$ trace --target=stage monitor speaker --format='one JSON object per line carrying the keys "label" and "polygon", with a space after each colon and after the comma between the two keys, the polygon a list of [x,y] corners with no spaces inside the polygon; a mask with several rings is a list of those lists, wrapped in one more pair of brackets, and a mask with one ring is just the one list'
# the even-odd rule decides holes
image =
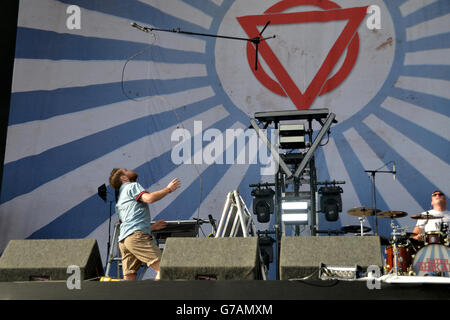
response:
{"label": "stage monitor speaker", "polygon": [[68,273],[68,267],[74,265],[80,267],[80,280],[85,280],[103,276],[104,272],[97,242],[95,239],[44,239],[40,240],[10,240],[0,259],[0,282],[19,281],[48,280],[67,280],[69,276],[73,274],[73,271]]}
{"label": "stage monitor speaker", "polygon": [[252,280],[259,279],[261,275],[260,268],[258,238],[254,237],[245,238],[243,237],[228,237],[226,238],[167,238],[160,266],[160,274],[161,280]]}
{"label": "stage monitor speaker", "polygon": [[347,267],[360,266],[365,272],[368,266],[374,265],[377,266],[382,270],[383,263],[379,236],[318,236],[300,237],[285,237],[281,240],[280,263],[280,280],[299,279],[309,277],[317,279],[319,275],[319,267],[322,262],[328,266]]}

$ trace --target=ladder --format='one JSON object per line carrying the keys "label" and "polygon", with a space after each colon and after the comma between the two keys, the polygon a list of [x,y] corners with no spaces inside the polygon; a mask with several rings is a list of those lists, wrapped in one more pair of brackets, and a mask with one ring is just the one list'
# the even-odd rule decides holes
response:
{"label": "ladder", "polygon": [[[223,211],[215,237],[215,238],[232,237],[249,237],[249,229],[253,235],[253,236],[257,234],[255,225],[252,216],[249,212],[245,203],[237,190],[234,190],[228,193]],[[267,269],[263,262],[261,251],[259,253],[259,258],[261,265],[261,273],[263,280],[267,280]]]}
{"label": "ladder", "polygon": [[[119,278],[121,274],[122,264],[122,260],[120,250],[118,245],[119,241],[118,240],[120,232],[120,222],[117,222],[114,227],[113,237],[111,246],[108,255],[107,265],[105,275],[106,277],[110,277],[111,268],[113,262],[117,261],[117,275]],[[136,280],[142,280],[143,276],[148,268],[146,264],[142,262],[142,268],[141,272],[139,276]]]}

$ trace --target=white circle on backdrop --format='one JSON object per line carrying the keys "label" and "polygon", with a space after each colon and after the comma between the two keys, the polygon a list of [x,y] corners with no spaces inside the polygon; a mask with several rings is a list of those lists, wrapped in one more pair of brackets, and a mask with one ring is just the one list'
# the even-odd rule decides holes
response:
{"label": "white circle on backdrop", "polygon": [[[372,0],[367,4],[357,0],[333,1],[343,9],[373,5],[380,7],[381,19],[381,30],[370,30],[365,23],[371,14],[367,14],[357,30],[359,37],[358,57],[351,71],[342,83],[332,91],[316,97],[309,109],[327,108],[335,114],[340,123],[352,116],[364,107],[378,92],[388,76],[395,55],[395,34],[394,25],[388,10],[382,0]],[[341,33],[347,21],[331,21],[324,23],[302,23],[286,25],[269,25],[263,33],[263,37],[277,36],[266,41],[299,89],[303,93],[319,69],[331,48]],[[231,40],[218,38],[215,46],[216,69],[223,88],[235,105],[251,117],[258,111],[298,110],[290,98],[278,95],[266,88],[253,74],[247,58],[246,41]],[[237,17],[252,15],[263,15],[265,10],[282,1],[270,0],[250,0],[246,1],[235,1],[225,15],[217,34],[249,38],[238,21]],[[300,5],[280,13],[294,12],[323,11],[320,7]],[[331,78],[340,68],[347,53],[346,49],[328,77]],[[276,80],[260,53],[259,60],[262,68],[272,79]]]}

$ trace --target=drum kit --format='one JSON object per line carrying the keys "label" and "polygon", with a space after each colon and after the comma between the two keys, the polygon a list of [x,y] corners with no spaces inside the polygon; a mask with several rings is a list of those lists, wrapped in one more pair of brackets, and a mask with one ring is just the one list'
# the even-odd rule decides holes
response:
{"label": "drum kit", "polygon": [[[378,218],[391,219],[390,225],[392,230],[390,238],[380,237],[382,245],[386,246],[385,253],[386,255],[384,268],[385,274],[395,273],[395,275],[410,276],[439,276],[450,277],[450,232],[448,223],[441,221],[440,226],[440,230],[431,232],[425,232],[420,235],[410,232],[406,232],[407,227],[402,228],[396,224],[394,219],[406,217],[408,213],[401,211],[383,211],[369,207],[358,207],[348,210],[348,214],[358,217],[361,225],[351,226],[345,226],[340,229],[345,233],[353,233],[357,235],[364,236],[372,229],[362,225],[367,217],[374,216]],[[442,219],[442,217],[430,215],[428,214],[417,214],[409,217],[416,220],[421,219],[427,220]]]}

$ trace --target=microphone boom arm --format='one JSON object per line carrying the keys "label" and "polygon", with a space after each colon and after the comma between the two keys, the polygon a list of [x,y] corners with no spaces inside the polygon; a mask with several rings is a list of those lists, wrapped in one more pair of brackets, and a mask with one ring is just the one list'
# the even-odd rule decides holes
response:
{"label": "microphone boom arm", "polygon": [[229,36],[211,34],[201,33],[195,32],[183,31],[179,28],[175,29],[167,29],[148,27],[142,26],[134,22],[130,22],[131,26],[136,28],[144,32],[157,31],[165,32],[178,33],[190,35],[202,36],[227,39],[234,40],[248,41],[255,44],[256,53],[255,64],[255,70],[257,70],[258,52],[258,47],[260,42],[277,37],[274,35],[270,37],[262,38],[262,34],[266,28],[270,23],[270,21],[268,21],[262,30],[259,36],[252,38],[248,38]]}

